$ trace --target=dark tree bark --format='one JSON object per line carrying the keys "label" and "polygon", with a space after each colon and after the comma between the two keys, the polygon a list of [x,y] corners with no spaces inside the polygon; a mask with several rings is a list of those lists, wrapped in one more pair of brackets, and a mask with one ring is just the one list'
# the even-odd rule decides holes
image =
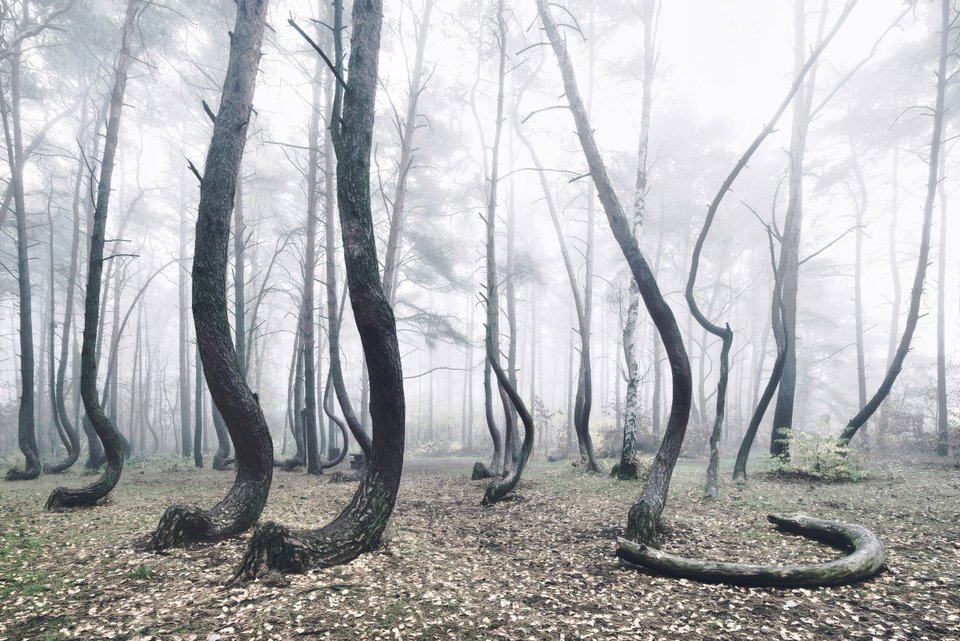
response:
{"label": "dark tree bark", "polygon": [[[27,226],[23,176],[25,159],[20,108],[22,45],[22,40],[17,38],[9,51],[10,77],[10,100],[8,106],[6,96],[2,96],[2,116],[16,219],[19,311],[20,370],[22,384],[18,418],[18,445],[25,458],[24,470],[10,469],[6,476],[7,480],[32,480],[41,474],[41,463],[36,436],[35,419],[35,371],[32,312],[32,291],[30,275],[29,242]],[[29,24],[29,2],[23,2],[23,25]]]}
{"label": "dark tree bark", "polygon": [[[793,98],[793,118],[788,183],[789,193],[787,210],[785,216],[779,269],[782,281],[782,293],[786,346],[785,362],[778,391],[770,443],[770,455],[777,457],[789,458],[789,441],[782,437],[782,430],[792,429],[796,386],[797,299],[798,293],[800,237],[802,225],[804,161],[816,76],[816,67],[807,74],[807,80]],[[805,0],[794,0],[794,74],[799,77],[806,55],[806,23]],[[821,10],[820,24],[821,42],[827,7],[824,1]]]}
{"label": "dark tree bark", "polygon": [[97,393],[97,371],[96,348],[97,330],[100,323],[100,303],[106,226],[124,97],[129,69],[132,59],[131,44],[142,4],[140,0],[128,0],[127,4],[120,49],[111,96],[90,246],[86,292],[83,338],[81,353],[81,393],[86,413],[104,447],[106,458],[106,470],[95,483],[80,489],[57,488],[49,496],[45,507],[50,510],[77,507],[90,507],[102,501],[120,480],[124,461],[124,440],[106,415]]}
{"label": "dark tree bark", "polygon": [[666,432],[642,493],[630,510],[627,527],[627,538],[642,542],[656,541],[657,530],[666,501],[673,469],[680,452],[689,417],[692,392],[692,380],[689,362],[679,329],[672,311],[665,301],[649,266],[639,248],[621,204],[614,190],[596,143],[583,101],[580,96],[570,58],[546,0],[537,0],[538,11],[561,70],[565,92],[589,169],[612,231],[629,265],[649,314],[661,336],[670,361],[673,380],[673,400]]}
{"label": "dark tree bark", "polygon": [[[383,7],[379,0],[354,3],[349,67],[349,85],[344,93],[338,83],[331,127],[338,157],[337,187],[347,278],[351,302],[370,375],[373,451],[367,470],[351,503],[333,522],[318,530],[295,533],[273,522],[258,529],[235,578],[252,579],[268,567],[284,571],[299,571],[345,563],[376,546],[392,512],[400,482],[403,461],[405,408],[402,369],[394,315],[382,288],[377,257],[370,199],[370,163]],[[336,2],[335,34],[339,34],[341,5]],[[335,60],[343,60],[338,45]],[[343,104],[341,124],[341,95]]]}
{"label": "dark tree bark", "polygon": [[[65,299],[64,319],[62,325],[60,358],[57,369],[54,396],[54,410],[59,417],[59,421],[70,441],[66,458],[58,463],[46,466],[45,471],[51,474],[60,473],[72,467],[79,458],[81,447],[79,436],[79,428],[71,419],[66,407],[65,396],[65,382],[74,312],[77,275],[79,270],[80,224],[80,211],[84,170],[85,166],[82,154],[78,156],[77,173],[74,184],[72,211],[73,231],[71,241],[71,249],[67,288]],[[83,100],[80,122],[87,123],[87,101]]]}
{"label": "dark tree bark", "polygon": [[840,435],[838,445],[845,447],[880,406],[898,377],[910,348],[910,344],[919,318],[920,307],[929,259],[930,239],[937,188],[939,180],[940,156],[942,152],[946,86],[948,82],[946,67],[949,54],[949,33],[952,25],[950,0],[941,0],[941,30],[932,138],[930,148],[927,188],[924,207],[921,239],[917,264],[904,331],[898,348],[884,378],[875,394],[849,422]]}
{"label": "dark tree bark", "polygon": [[772,229],[768,228],[768,234],[771,264],[774,277],[771,311],[771,324],[777,348],[777,355],[768,381],[758,401],[740,445],[734,467],[733,480],[738,483],[745,483],[747,479],[746,468],[751,450],[761,423],[780,382],[786,358],[786,343],[783,305],[781,296],[782,286],[775,253]]}
{"label": "dark tree bark", "polygon": [[226,281],[231,217],[251,112],[268,0],[238,0],[236,22],[231,37],[230,54],[220,105],[215,121],[201,186],[192,276],[192,295],[194,322],[205,375],[212,399],[222,416],[236,449],[237,472],[235,482],[226,497],[208,511],[195,506],[173,505],[167,509],[150,541],[150,548],[157,550],[204,541],[214,541],[235,536],[247,529],[257,521],[267,500],[273,469],[273,448],[269,429],[256,397],[247,386],[230,333],[226,292]]}
{"label": "dark tree bark", "polygon": [[303,336],[301,332],[304,308],[302,300],[298,323],[298,330],[295,340],[289,376],[287,418],[295,446],[295,451],[293,456],[280,463],[280,467],[286,471],[291,471],[304,466],[306,462],[306,455],[302,416],[300,412],[302,398],[303,378],[303,353],[302,344]]}
{"label": "dark tree bark", "polygon": [[499,384],[503,386],[509,396],[511,403],[516,407],[518,415],[524,426],[524,437],[519,456],[511,472],[502,479],[493,482],[487,487],[481,505],[488,506],[501,500],[511,492],[519,482],[522,474],[533,448],[535,437],[534,421],[525,404],[508,375],[494,359],[492,354],[488,353],[488,359],[497,377]]}

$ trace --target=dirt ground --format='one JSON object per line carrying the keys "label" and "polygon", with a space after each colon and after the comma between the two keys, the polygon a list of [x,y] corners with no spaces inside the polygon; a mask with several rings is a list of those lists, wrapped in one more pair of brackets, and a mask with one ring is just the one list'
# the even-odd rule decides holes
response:
{"label": "dirt ground", "polygon": [[[725,483],[719,501],[701,500],[702,462],[683,462],[678,467],[666,515],[666,550],[694,556],[770,563],[830,559],[838,552],[801,538],[777,534],[764,520],[767,512],[799,512],[860,523],[873,529],[888,546],[888,568],[873,580],[855,586],[810,590],[771,590],[700,584],[654,576],[622,564],[614,556],[615,541],[640,485],[584,475],[563,462],[533,464],[513,499],[487,509],[479,506],[485,483],[469,481],[471,459],[409,461],[397,507],[381,549],[341,567],[225,588],[250,537],[156,556],[135,548],[171,501],[211,505],[227,489],[233,474],[191,469],[172,460],[130,465],[107,506],[53,515],[42,510],[45,497],[58,484],[78,485],[90,479],[75,473],[23,483],[0,482],[0,640],[133,639],[195,640],[278,639],[960,639],[960,471],[930,462],[874,464],[872,478],[861,483],[820,485],[755,478],[744,490]],[[323,525],[347,502],[356,485],[334,485],[301,473],[277,472],[264,518],[303,528]]]}

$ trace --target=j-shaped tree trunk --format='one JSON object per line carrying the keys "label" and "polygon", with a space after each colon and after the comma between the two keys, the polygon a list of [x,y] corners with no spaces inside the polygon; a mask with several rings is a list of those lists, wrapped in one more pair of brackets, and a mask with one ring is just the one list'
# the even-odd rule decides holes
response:
{"label": "j-shaped tree trunk", "polygon": [[106,458],[106,470],[95,483],[81,489],[56,488],[47,499],[46,507],[51,510],[76,507],[88,507],[98,504],[114,488],[121,476],[124,460],[124,441],[105,413],[97,392],[97,370],[96,349],[97,331],[100,321],[100,304],[106,225],[116,153],[118,147],[122,108],[130,65],[133,59],[131,45],[142,4],[141,0],[128,0],[127,4],[120,49],[111,96],[90,244],[81,354],[81,394],[85,411],[104,447]]}
{"label": "j-shaped tree trunk", "polygon": [[692,380],[689,362],[675,317],[663,297],[655,278],[632,233],[631,226],[613,187],[596,143],[591,125],[577,86],[575,75],[565,43],[559,32],[547,0],[537,0],[538,11],[560,68],[566,96],[589,169],[612,231],[629,265],[647,309],[662,338],[670,362],[673,381],[673,398],[670,416],[664,437],[641,495],[630,510],[626,533],[629,539],[645,543],[655,541],[660,520],[666,501],[673,469],[679,455],[689,418],[692,393]]}
{"label": "j-shaped tree trunk", "polygon": [[298,330],[294,340],[294,349],[292,354],[288,384],[287,405],[287,419],[294,442],[295,450],[293,456],[279,463],[279,465],[283,470],[290,471],[303,467],[306,463],[306,451],[301,411],[303,392],[303,336],[301,331],[303,320],[303,301],[301,305],[298,321]]}
{"label": "j-shaped tree trunk", "polygon": [[[581,356],[578,369],[578,382],[573,402],[568,404],[568,420],[577,436],[581,458],[589,471],[599,471],[588,430],[584,431],[584,415],[589,423],[589,407],[584,414],[584,406],[588,401],[589,393],[584,394],[584,386],[591,386],[591,374],[589,364],[589,323],[587,310],[563,229],[561,224],[558,207],[544,168],[535,147],[523,131],[521,119],[519,115],[519,105],[530,81],[519,89],[519,91],[513,102],[512,120],[517,137],[526,149],[536,169],[541,187],[551,220],[560,248],[567,277],[571,288],[579,333],[580,351]],[[531,79],[539,74],[543,61],[530,75]]]}
{"label": "j-shaped tree trunk", "polygon": [[502,368],[492,357],[492,354],[488,353],[488,358],[500,384],[506,390],[511,402],[516,409],[519,417],[524,426],[524,436],[519,455],[511,472],[501,480],[496,480],[487,487],[481,505],[488,506],[503,499],[517,486],[532,451],[535,439],[535,431],[533,418],[507,373]]}
{"label": "j-shaped tree trunk", "polygon": [[[338,157],[337,188],[348,286],[352,307],[370,376],[373,451],[366,472],[352,501],[333,522],[318,530],[294,533],[277,524],[269,522],[256,532],[235,578],[250,580],[266,569],[297,571],[346,563],[377,545],[394,507],[402,473],[404,445],[405,406],[401,360],[393,312],[383,291],[377,256],[370,199],[370,163],[383,7],[379,0],[354,3],[349,67],[349,83],[345,92],[338,83],[331,127]],[[339,36],[343,10],[339,1],[335,6],[334,33]],[[341,46],[337,43],[334,59],[342,62]]]}
{"label": "j-shaped tree trunk", "polygon": [[214,403],[220,412],[236,449],[237,472],[234,484],[225,498],[208,511],[195,506],[175,505],[168,507],[151,539],[150,547],[157,550],[204,541],[213,541],[235,536],[247,529],[257,521],[267,500],[273,469],[273,447],[270,432],[256,397],[247,386],[230,332],[226,287],[230,222],[251,112],[268,2],[264,0],[238,0],[235,26],[231,36],[230,55],[219,108],[215,121],[202,179],[192,275],[192,295],[194,322],[206,380]]}
{"label": "j-shaped tree trunk", "polygon": [[[486,234],[486,283],[484,297],[486,313],[485,349],[499,363],[500,354],[499,309],[499,286],[496,257],[496,225],[499,172],[499,157],[504,108],[506,63],[507,29],[504,2],[499,0],[497,5],[498,61],[498,86],[495,127],[490,166],[487,174],[486,209],[484,218]],[[504,413],[504,440],[502,448],[494,412],[494,374],[488,357],[484,371],[485,418],[495,447],[489,468],[476,462],[471,479],[489,478],[509,473],[512,466],[512,429],[510,425],[512,418],[511,406],[505,390],[496,383]]]}
{"label": "j-shaped tree trunk", "polygon": [[[7,480],[30,480],[38,477],[41,472],[41,461],[36,437],[35,418],[35,370],[32,315],[32,296],[26,204],[24,190],[24,167],[25,159],[20,108],[22,43],[18,38],[9,51],[10,77],[10,99],[9,106],[4,98],[1,106],[5,140],[10,171],[16,221],[19,310],[19,329],[21,393],[18,418],[18,445],[25,458],[24,470],[10,469],[6,476]],[[24,2],[24,22],[28,21],[29,2]]]}
{"label": "j-shaped tree trunk", "polygon": [[[66,459],[45,468],[46,473],[60,473],[72,467],[79,458],[81,447],[79,436],[79,426],[73,422],[66,407],[65,396],[65,382],[67,365],[69,357],[76,292],[77,275],[79,270],[80,228],[80,215],[83,180],[85,166],[82,154],[79,154],[74,185],[72,209],[72,219],[73,227],[70,258],[63,324],[61,330],[61,341],[60,358],[57,369],[54,396],[54,409],[70,442]],[[86,124],[88,103],[84,98],[81,110],[81,122]]]}
{"label": "j-shaped tree trunk", "polygon": [[723,199],[758,148],[775,128],[778,121],[803,86],[806,76],[815,65],[820,55],[836,34],[855,5],[855,1],[848,3],[832,29],[798,69],[791,87],[771,119],[761,131],[738,161],[719,189],[708,209],[704,224],[695,244],[685,294],[686,300],[693,316],[704,329],[721,340],[721,347],[715,418],[710,438],[710,456],[707,472],[705,495],[709,498],[715,498],[719,492],[719,450],[725,413],[729,370],[729,357],[734,335],[728,323],[722,327],[709,320],[700,309],[695,299],[695,288],[703,247]]}
{"label": "j-shaped tree trunk", "polygon": [[[649,188],[648,172],[649,166],[648,156],[653,83],[657,65],[656,28],[661,4],[659,0],[644,0],[641,5],[641,17],[643,24],[643,73],[641,107],[641,118],[638,149],[638,165],[634,196],[632,230],[634,237],[638,238],[646,212],[646,198]],[[627,388],[624,408],[623,437],[620,461],[610,473],[620,480],[633,480],[638,478],[636,436],[636,421],[640,375],[638,357],[636,348],[640,298],[636,281],[631,278],[627,311],[622,334],[623,352],[626,365]]]}
{"label": "j-shaped tree trunk", "polygon": [[942,152],[946,86],[948,82],[947,73],[947,61],[950,54],[949,33],[952,25],[951,0],[941,0],[941,28],[935,105],[933,113],[933,129],[930,147],[927,188],[924,206],[920,245],[917,264],[904,331],[893,359],[884,378],[875,394],[848,423],[838,439],[838,445],[845,447],[874,413],[889,393],[900,372],[910,348],[911,341],[919,319],[921,302],[929,258],[931,232],[937,188],[940,178],[940,156]]}

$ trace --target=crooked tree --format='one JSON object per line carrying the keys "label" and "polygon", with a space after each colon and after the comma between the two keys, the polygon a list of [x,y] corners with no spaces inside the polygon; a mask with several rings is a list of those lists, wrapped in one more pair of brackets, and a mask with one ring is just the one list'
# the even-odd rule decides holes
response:
{"label": "crooked tree", "polygon": [[673,384],[673,396],[670,415],[662,442],[641,495],[630,509],[627,526],[627,538],[642,542],[655,542],[660,519],[665,505],[674,466],[679,455],[689,418],[692,394],[692,379],[689,361],[674,314],[666,302],[649,266],[638,245],[619,199],[615,192],[594,137],[585,106],[579,92],[570,57],[547,0],[537,0],[538,12],[561,71],[566,98],[573,116],[579,140],[608,222],[630,268],[648,312],[662,338],[670,362]]}
{"label": "crooked tree", "polygon": [[257,521],[267,500],[273,469],[273,447],[269,429],[256,397],[247,385],[230,332],[226,291],[226,279],[230,234],[230,221],[234,206],[242,156],[247,137],[267,10],[268,0],[238,0],[235,26],[231,36],[229,61],[201,183],[192,277],[192,296],[194,324],[205,377],[214,403],[219,410],[236,450],[237,471],[234,483],[227,495],[209,511],[193,506],[176,504],[168,507],[150,541],[150,547],[156,550],[202,541],[212,541],[236,536]]}
{"label": "crooked tree", "polygon": [[[373,438],[372,456],[352,502],[329,524],[319,529],[295,533],[276,523],[265,523],[255,534],[235,577],[239,580],[251,579],[269,568],[295,572],[349,562],[377,544],[393,510],[402,473],[405,430],[405,402],[401,361],[394,314],[383,291],[376,249],[370,194],[370,169],[383,9],[381,0],[354,3],[347,80],[339,67],[330,130],[337,155],[337,190],[346,272],[351,304],[370,374],[370,404]],[[335,2],[335,13],[343,12],[340,1]],[[340,32],[335,26],[334,39],[338,41]],[[334,59],[341,60],[339,44]]]}
{"label": "crooked tree", "polygon": [[106,226],[116,154],[118,145],[123,104],[129,70],[133,58],[132,45],[137,20],[144,5],[141,0],[127,0],[120,47],[110,99],[106,131],[89,252],[81,359],[81,395],[86,415],[103,445],[106,457],[106,469],[95,483],[81,489],[56,488],[47,499],[46,507],[51,510],[73,507],[88,507],[97,504],[115,487],[121,475],[124,461],[124,440],[105,412],[97,391],[97,335],[100,324],[100,305]]}

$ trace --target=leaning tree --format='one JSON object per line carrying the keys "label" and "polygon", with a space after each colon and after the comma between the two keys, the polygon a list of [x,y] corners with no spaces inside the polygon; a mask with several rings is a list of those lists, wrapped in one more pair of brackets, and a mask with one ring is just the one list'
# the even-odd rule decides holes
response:
{"label": "leaning tree", "polygon": [[[342,67],[339,43],[336,47],[334,74],[338,80],[330,128],[337,156],[337,191],[349,295],[370,376],[370,404],[373,438],[372,455],[358,489],[349,505],[330,523],[320,529],[294,532],[276,523],[266,523],[255,534],[236,575],[237,580],[251,579],[267,569],[297,572],[349,562],[378,543],[394,507],[402,473],[405,430],[405,402],[401,361],[394,314],[382,288],[372,217],[370,189],[370,166],[383,8],[381,0],[354,3],[347,80]],[[334,6],[334,41],[340,42],[343,4],[338,0]]]}
{"label": "leaning tree", "polygon": [[257,521],[267,500],[273,473],[273,448],[270,433],[258,400],[247,385],[230,333],[226,288],[231,215],[234,206],[241,161],[247,137],[267,10],[268,0],[239,0],[219,110],[216,116],[201,183],[192,278],[192,296],[194,323],[203,369],[211,396],[228,429],[236,451],[237,472],[234,483],[227,495],[210,510],[180,503],[168,507],[150,541],[150,548],[158,550],[200,541],[213,541],[231,537],[244,531]]}
{"label": "leaning tree", "polygon": [[143,0],[128,0],[114,82],[110,98],[107,124],[90,243],[81,353],[81,395],[86,415],[103,445],[106,457],[106,469],[95,483],[80,489],[57,488],[49,496],[46,505],[47,509],[94,506],[99,502],[115,487],[121,475],[124,461],[124,440],[106,413],[97,392],[97,334],[100,323],[100,305],[106,226],[113,174],[118,143],[124,97],[130,65],[133,59],[132,44],[138,18],[144,6]]}

